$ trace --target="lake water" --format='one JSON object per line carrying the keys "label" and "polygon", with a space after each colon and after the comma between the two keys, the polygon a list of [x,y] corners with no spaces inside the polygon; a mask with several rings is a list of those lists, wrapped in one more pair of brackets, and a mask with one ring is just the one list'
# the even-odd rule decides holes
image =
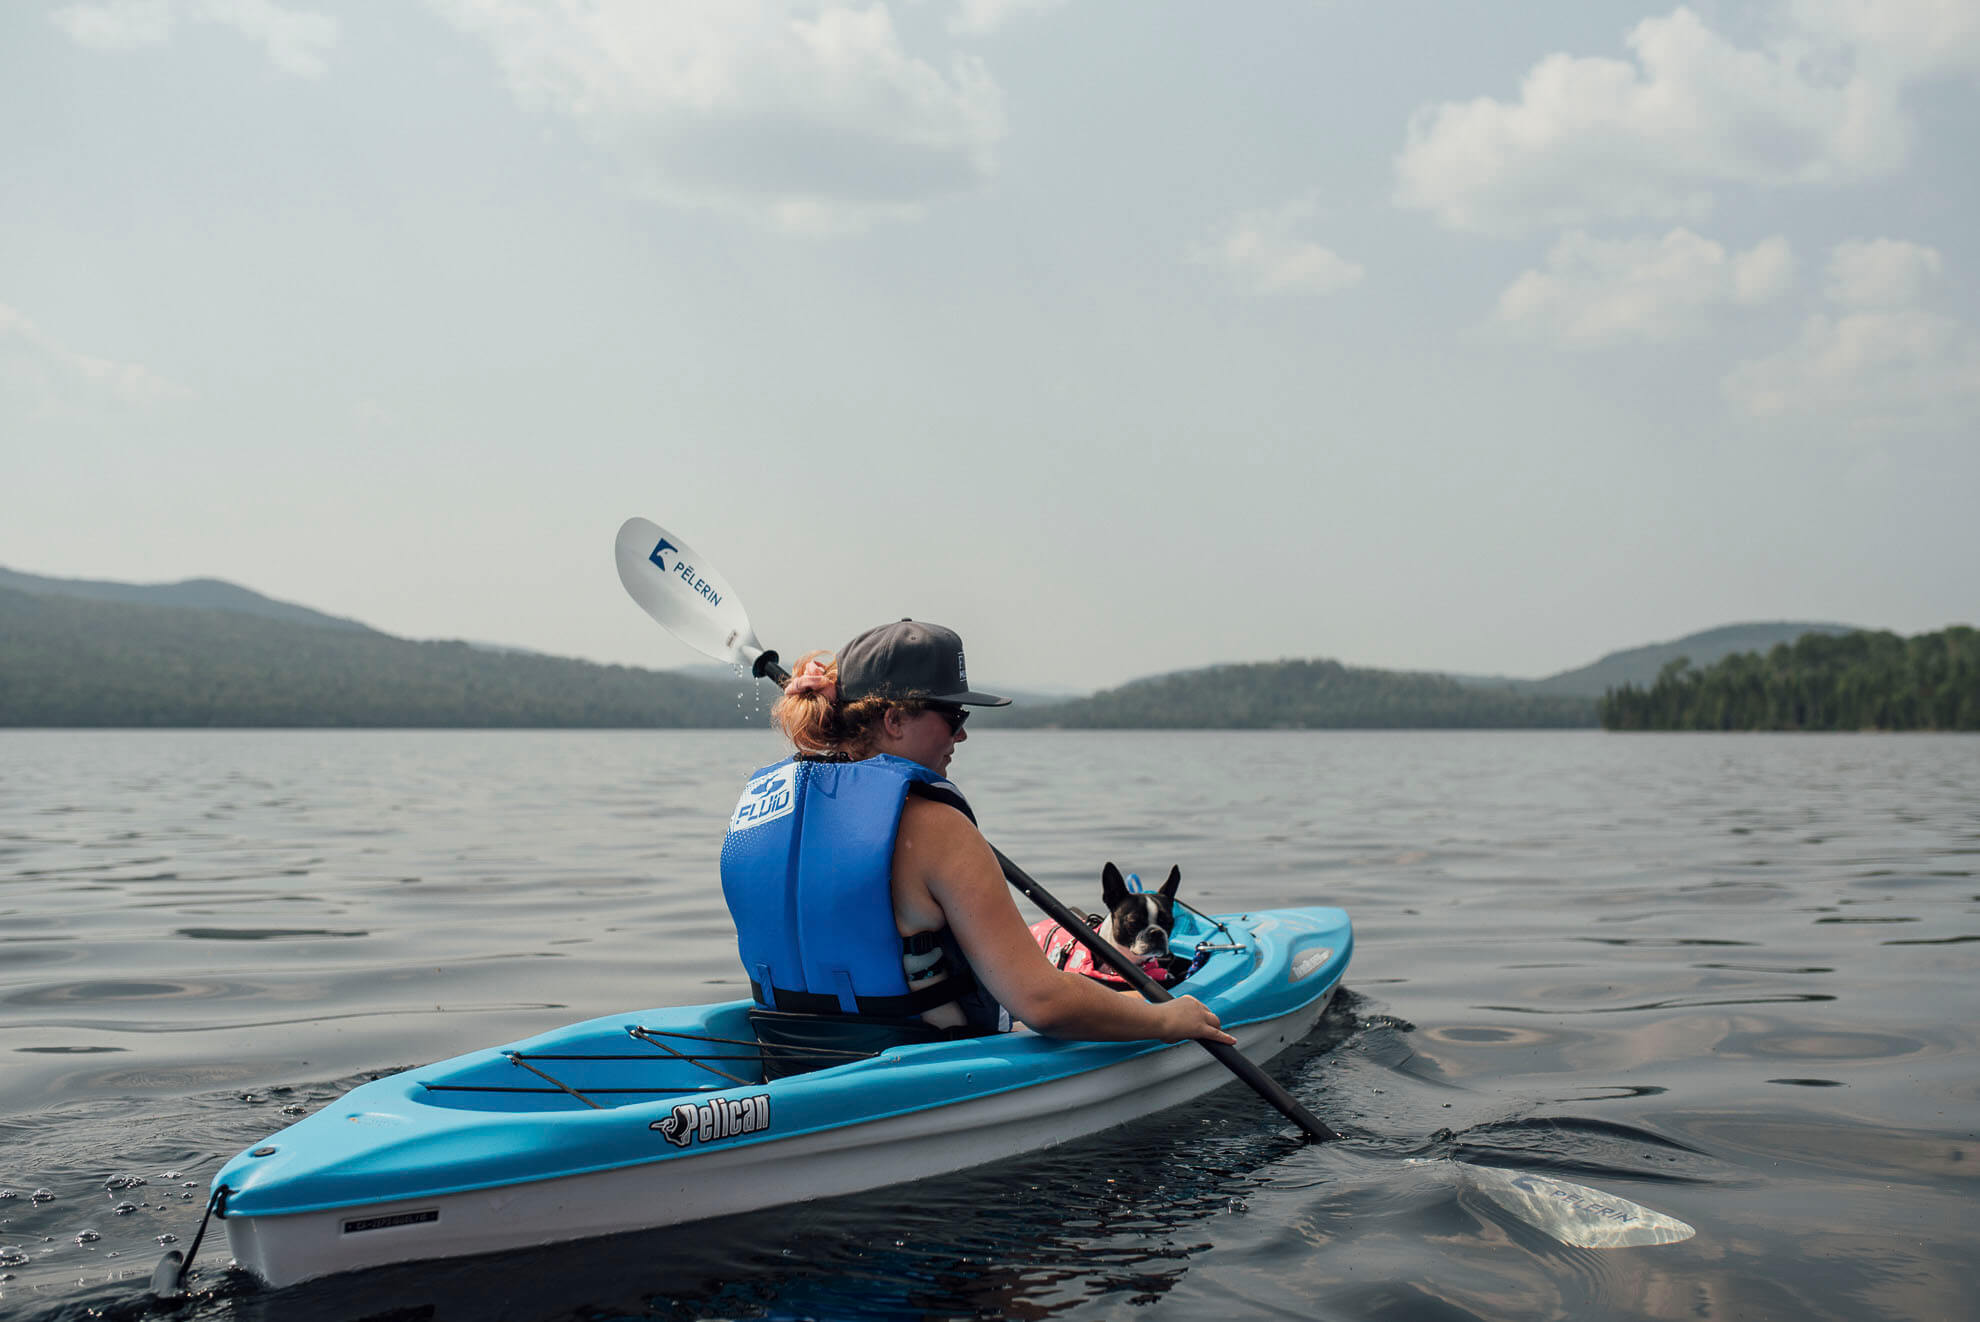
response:
{"label": "lake water", "polygon": [[[1103,860],[1148,876],[1181,865],[1185,897],[1209,911],[1328,902],[1353,913],[1358,948],[1337,1008],[1272,1072],[1346,1139],[1310,1146],[1244,1089],[1009,1166],[789,1211],[461,1264],[408,1267],[270,1293],[227,1273],[224,1236],[208,1237],[182,1317],[221,1319],[1146,1317],[1916,1319],[1973,1316],[1980,1179],[1980,738],[1953,736],[1613,736],[1596,733],[989,733],[970,739],[952,768],[992,838],[1070,904],[1096,907]],[[780,753],[764,733],[376,732],[0,732],[0,1193],[0,1316],[136,1318],[161,1235],[190,1241],[210,1178],[234,1152],[371,1076],[613,1011],[746,995],[715,876],[720,834],[744,772]],[[1626,1197],[1697,1227],[1686,1243],[1605,1251],[1564,1247],[1481,1194],[1476,1168],[1536,1171]]]}

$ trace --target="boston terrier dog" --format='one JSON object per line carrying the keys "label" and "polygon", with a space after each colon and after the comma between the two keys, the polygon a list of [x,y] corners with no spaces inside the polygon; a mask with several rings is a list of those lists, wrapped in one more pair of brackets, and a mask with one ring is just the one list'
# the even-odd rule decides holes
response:
{"label": "boston terrier dog", "polygon": [[[1180,867],[1173,867],[1164,883],[1154,892],[1132,892],[1118,868],[1110,861],[1103,866],[1102,898],[1108,912],[1104,918],[1098,916],[1088,919],[1102,937],[1133,960],[1157,983],[1168,982],[1185,964],[1170,957],[1169,939],[1174,926],[1174,901],[1180,881]],[[1125,979],[1094,959],[1090,951],[1051,919],[1042,919],[1030,929],[1053,965],[1125,988]]]}
{"label": "boston terrier dog", "polygon": [[1102,869],[1102,898],[1108,914],[1104,930],[1116,946],[1140,961],[1168,956],[1169,938],[1174,928],[1174,901],[1180,881],[1180,869],[1174,866],[1160,888],[1152,893],[1130,891],[1123,876],[1113,863],[1107,862]]}

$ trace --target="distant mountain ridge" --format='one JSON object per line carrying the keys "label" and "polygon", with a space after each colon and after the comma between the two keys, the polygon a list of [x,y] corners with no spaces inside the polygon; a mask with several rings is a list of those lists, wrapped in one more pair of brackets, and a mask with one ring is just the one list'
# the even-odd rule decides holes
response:
{"label": "distant mountain ridge", "polygon": [[[326,725],[736,728],[764,724],[767,700],[742,701],[754,687],[729,667],[706,663],[668,672],[605,666],[489,644],[412,641],[213,578],[151,585],[45,577],[0,568],[0,725]],[[1669,661],[1683,655],[1700,668],[1739,652],[1761,652],[1809,633],[1853,633],[1839,624],[1775,622],[1729,625],[1661,643],[1614,652],[1589,665],[1536,680],[1374,670],[1326,660],[1289,660],[1152,675],[1096,694],[1006,690],[1018,704],[982,712],[978,729],[1055,725],[1109,728],[1513,728],[1593,725],[1596,699],[1622,684],[1649,686]],[[325,630],[346,641],[328,646]]]}
{"label": "distant mountain ridge", "polygon": [[253,611],[150,604],[0,587],[0,727],[231,728],[738,728],[764,725],[763,715],[738,703],[733,692],[676,675],[527,653],[492,652],[461,642],[418,642],[362,628],[328,627]]}
{"label": "distant mountain ridge", "polygon": [[296,604],[277,600],[224,580],[199,578],[161,584],[139,584],[108,581],[46,577],[0,568],[0,588],[41,595],[53,595],[113,602],[227,611],[325,627],[378,633],[369,626],[355,620],[330,615]]}
{"label": "distant mountain ridge", "polygon": [[1669,642],[1651,644],[1609,653],[1593,663],[1539,679],[1452,675],[1457,682],[1471,688],[1504,688],[1540,695],[1600,698],[1609,690],[1630,683],[1644,688],[1654,682],[1665,664],[1682,656],[1701,669],[1737,652],[1766,652],[1778,644],[1792,643],[1806,634],[1842,635],[1860,631],[1857,626],[1809,622],[1751,622],[1723,626],[1691,634]]}
{"label": "distant mountain ridge", "polygon": [[982,728],[1050,727],[1076,729],[1512,729],[1593,727],[1597,723],[1594,701],[1576,696],[1548,695],[1504,689],[1469,688],[1444,675],[1347,667],[1334,660],[1296,660],[1218,666],[1149,677],[1085,698],[1027,709],[1014,707],[984,713]]}

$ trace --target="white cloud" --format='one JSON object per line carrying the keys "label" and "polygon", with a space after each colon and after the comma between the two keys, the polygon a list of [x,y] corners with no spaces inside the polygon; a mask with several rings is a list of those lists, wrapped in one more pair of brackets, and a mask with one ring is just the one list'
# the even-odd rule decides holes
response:
{"label": "white cloud", "polygon": [[1874,66],[1885,75],[1901,79],[1926,78],[1947,74],[1980,72],[1980,7],[1967,0],[1791,0],[1789,12],[1796,26],[1816,41],[1846,47],[1856,61]]}
{"label": "white cloud", "polygon": [[176,7],[172,0],[102,0],[98,3],[74,3],[51,11],[50,20],[80,45],[110,50],[162,44],[168,40],[180,18],[227,27],[260,44],[271,61],[284,72],[303,77],[319,77],[327,70],[327,54],[339,38],[336,19],[313,11],[289,9],[268,0],[186,0]]}
{"label": "white cloud", "polygon": [[949,25],[951,31],[960,35],[975,36],[986,35],[1021,17],[1037,14],[1063,6],[1068,0],[960,0]]}
{"label": "white cloud", "polygon": [[1661,237],[1606,241],[1577,232],[1563,236],[1549,252],[1544,269],[1524,271],[1500,296],[1497,311],[1500,321],[1517,331],[1569,347],[1586,348],[1632,340],[1665,341],[1703,329],[1714,309],[1762,304],[1783,295],[1792,285],[1794,262],[1787,239],[1772,236],[1739,255],[1682,227]]}
{"label": "white cloud", "polygon": [[1757,418],[1795,414],[1855,418],[1886,423],[1955,421],[1980,416],[1980,337],[1950,318],[1916,307],[1811,316],[1796,344],[1778,354],[1740,364],[1724,380],[1725,395],[1736,405]]}
{"label": "white cloud", "polygon": [[1722,186],[1832,185],[1874,178],[1901,167],[1909,151],[1913,125],[1901,105],[1901,93],[1913,81],[1980,64],[1980,7],[1967,0],[1804,0],[1789,9],[1777,38],[1760,48],[1740,49],[1685,6],[1641,22],[1625,37],[1632,59],[1549,54],[1531,69],[1512,103],[1486,98],[1423,107],[1412,117],[1396,165],[1396,203],[1428,211],[1450,228],[1502,233],[1620,218],[1698,219],[1709,212]]}
{"label": "white cloud", "polygon": [[1750,306],[1761,304],[1786,294],[1793,284],[1795,263],[1791,247],[1785,237],[1777,235],[1764,240],[1733,260],[1733,287],[1734,303]]}
{"label": "white cloud", "polygon": [[1304,236],[1318,210],[1311,199],[1299,199],[1276,208],[1247,213],[1234,219],[1217,242],[1197,252],[1197,260],[1226,269],[1245,289],[1258,294],[1329,294],[1358,284],[1364,277],[1364,268]]}
{"label": "white cloud", "polygon": [[1917,302],[1942,271],[1943,259],[1936,249],[1899,240],[1881,239],[1869,241],[1849,241],[1835,246],[1828,266],[1826,293],[1831,300],[1848,307],[1867,308],[1905,305]]}
{"label": "white cloud", "polygon": [[51,21],[79,44],[97,49],[127,49],[163,43],[169,38],[174,22],[171,0],[108,0],[104,3],[67,5],[50,12]]}
{"label": "white cloud", "polygon": [[140,364],[119,362],[75,351],[58,342],[18,310],[0,303],[0,385],[8,394],[25,399],[45,413],[67,413],[84,404],[108,399],[142,408],[192,398],[192,391]]}
{"label": "white cloud", "polygon": [[262,45],[271,61],[285,72],[304,77],[319,77],[327,70],[327,53],[337,42],[338,28],[335,18],[315,12],[287,9],[268,0],[196,0],[189,6],[192,16],[232,28]]}
{"label": "white cloud", "polygon": [[1809,316],[1796,343],[1776,354],[1741,363],[1721,383],[1728,399],[1754,417],[1809,415],[1886,424],[1980,422],[1980,334],[1953,318],[1918,306],[1943,265],[1935,249],[1894,240],[1842,243],[1832,252],[1825,293],[1845,311]]}
{"label": "white cloud", "polygon": [[1001,91],[979,59],[956,55],[943,70],[905,50],[884,4],[867,7],[807,0],[595,0],[584,7],[514,0],[430,0],[450,21],[486,41],[515,95],[527,106],[566,118],[589,140],[615,155],[631,185],[667,202],[723,209],[792,231],[858,229],[878,220],[915,218],[934,200],[978,188],[994,170],[994,148],[1005,132]]}

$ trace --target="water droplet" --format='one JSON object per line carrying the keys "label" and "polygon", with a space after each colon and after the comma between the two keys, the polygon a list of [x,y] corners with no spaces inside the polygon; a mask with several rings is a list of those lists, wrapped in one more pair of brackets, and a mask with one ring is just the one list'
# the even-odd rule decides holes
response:
{"label": "water droplet", "polygon": [[119,1202],[114,1209],[115,1214],[122,1216],[132,1214],[137,1210],[137,1206],[129,1202]]}
{"label": "water droplet", "polygon": [[8,1267],[26,1265],[29,1259],[25,1251],[18,1247],[12,1246],[0,1247],[0,1266]]}
{"label": "water droplet", "polygon": [[104,1186],[107,1191],[119,1191],[146,1185],[147,1181],[141,1176],[125,1174],[120,1174],[112,1177],[106,1181]]}
{"label": "water droplet", "polygon": [[161,1178],[167,1180],[178,1180],[182,1178],[181,1173],[176,1171],[167,1171],[162,1174]]}
{"label": "water droplet", "polygon": [[178,1237],[174,1234],[168,1232],[159,1235],[155,1237],[157,1243],[162,1246],[178,1242]]}
{"label": "water droplet", "polygon": [[39,1204],[52,1201],[57,1197],[52,1191],[45,1188],[38,1188],[30,1195],[32,1203]]}
{"label": "water droplet", "polygon": [[75,1234],[75,1242],[79,1245],[84,1245],[95,1242],[101,1239],[101,1235],[94,1230],[86,1229]]}
{"label": "water droplet", "polygon": [[306,1109],[303,1105],[291,1103],[280,1108],[283,1115],[300,1116],[306,1113]]}

